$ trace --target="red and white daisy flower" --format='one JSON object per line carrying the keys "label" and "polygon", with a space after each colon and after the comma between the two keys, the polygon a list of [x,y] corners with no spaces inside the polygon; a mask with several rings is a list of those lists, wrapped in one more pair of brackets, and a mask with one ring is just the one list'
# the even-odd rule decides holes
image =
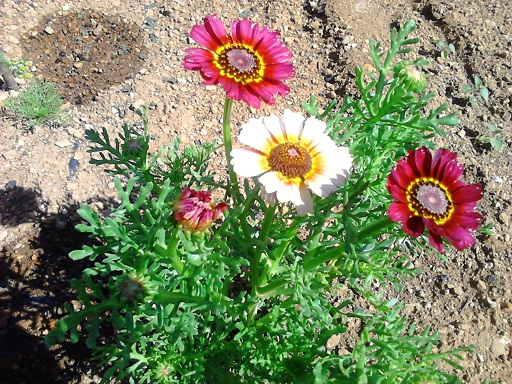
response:
{"label": "red and white daisy flower", "polygon": [[352,159],[347,147],[337,147],[335,143],[325,132],[325,123],[313,117],[306,119],[299,113],[295,113],[289,110],[285,110],[282,118],[273,115],[268,117],[253,119],[243,126],[239,136],[239,141],[251,148],[236,149],[231,152],[233,169],[238,174],[243,177],[253,177],[261,175],[258,180],[263,186],[267,194],[276,193],[277,200],[284,203],[291,202],[296,206],[297,212],[301,215],[312,212],[313,208],[312,198],[308,188],[317,195],[323,198],[342,186],[349,174],[349,170],[352,164]]}
{"label": "red and white daisy flower", "polygon": [[280,39],[280,33],[271,31],[268,27],[261,27],[257,24],[246,19],[240,20],[232,20],[230,28],[232,35],[228,35],[222,22],[215,14],[204,18],[204,25],[194,25],[189,36],[205,48],[188,48],[184,61],[184,67],[189,70],[198,70],[204,80],[202,84],[211,85],[220,83],[226,92],[227,97],[239,101],[244,101],[254,108],[260,108],[261,100],[270,105],[275,105],[275,95],[286,96],[291,89],[282,81],[291,78],[295,75],[295,70],[291,61],[292,55],[288,48],[284,46]]}
{"label": "red and white daisy flower", "polygon": [[182,226],[183,230],[191,232],[204,232],[210,228],[216,220],[222,217],[223,212],[228,209],[228,205],[224,202],[217,204],[213,203],[212,193],[209,191],[198,191],[186,188],[181,193],[173,208],[175,220]]}
{"label": "red and white daisy flower", "polygon": [[407,158],[399,161],[388,177],[387,188],[396,201],[391,204],[388,211],[391,220],[401,223],[404,231],[412,237],[417,237],[423,234],[426,226],[430,244],[440,252],[444,253],[443,237],[459,250],[474,246],[475,240],[470,231],[478,228],[482,217],[475,209],[478,200],[482,199],[482,187],[478,184],[468,185],[459,179],[463,173],[464,167],[457,162],[457,154],[445,149],[438,149],[433,159],[430,151],[423,147],[414,151],[410,151]]}

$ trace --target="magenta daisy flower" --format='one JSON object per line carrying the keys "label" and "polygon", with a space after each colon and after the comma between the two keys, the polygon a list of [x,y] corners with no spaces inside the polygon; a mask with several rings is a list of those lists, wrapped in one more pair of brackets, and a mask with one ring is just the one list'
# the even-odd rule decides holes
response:
{"label": "magenta daisy flower", "polygon": [[261,100],[270,105],[275,105],[275,95],[286,96],[291,89],[282,81],[294,77],[295,70],[291,62],[292,54],[283,44],[280,39],[280,34],[246,19],[240,20],[232,20],[230,28],[232,35],[228,35],[222,22],[215,14],[204,18],[204,25],[194,25],[189,36],[205,48],[188,48],[184,61],[184,67],[189,70],[198,70],[203,78],[203,83],[207,85],[221,84],[229,98],[240,101],[244,101],[254,108],[260,108]]}
{"label": "magenta daisy flower", "polygon": [[388,211],[391,220],[401,223],[404,231],[410,236],[417,237],[423,234],[426,226],[430,244],[440,252],[444,253],[443,237],[459,250],[474,246],[475,240],[470,231],[478,228],[482,217],[479,213],[474,211],[478,200],[482,199],[482,187],[478,184],[468,185],[459,179],[463,173],[464,167],[456,161],[457,154],[445,149],[439,149],[433,157],[427,148],[423,147],[417,150],[409,152],[407,158],[399,161],[388,177],[387,188],[396,201],[391,204]]}

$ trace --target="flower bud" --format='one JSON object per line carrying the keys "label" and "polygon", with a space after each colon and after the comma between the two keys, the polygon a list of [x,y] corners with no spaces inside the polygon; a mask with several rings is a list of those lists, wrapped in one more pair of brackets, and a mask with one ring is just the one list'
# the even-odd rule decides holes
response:
{"label": "flower bud", "polygon": [[408,91],[416,93],[421,93],[427,84],[425,75],[417,65],[411,64],[410,65],[408,61],[404,61],[396,66],[395,65],[394,71],[395,77],[402,80],[404,86]]}
{"label": "flower bud", "polygon": [[197,191],[186,188],[182,192],[173,208],[175,220],[182,226],[183,230],[191,232],[204,232],[212,226],[213,222],[220,218],[222,213],[228,208],[227,204],[224,202],[217,204],[212,203],[211,191]]}

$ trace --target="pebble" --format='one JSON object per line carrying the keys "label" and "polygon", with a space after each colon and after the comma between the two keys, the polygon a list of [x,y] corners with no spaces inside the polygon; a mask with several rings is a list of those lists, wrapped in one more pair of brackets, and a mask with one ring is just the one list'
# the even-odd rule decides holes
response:
{"label": "pebble", "polygon": [[510,220],[509,216],[506,212],[502,212],[499,214],[499,218],[503,223],[504,225],[509,226]]}
{"label": "pebble", "polygon": [[71,146],[72,143],[66,138],[62,139],[61,139],[55,142],[55,145],[61,148],[69,146]]}
{"label": "pebble", "polygon": [[51,35],[55,32],[51,26],[46,26],[44,30],[44,32],[50,35]]}
{"label": "pebble", "polygon": [[487,290],[487,286],[485,282],[483,280],[479,280],[477,284],[477,289],[479,292],[483,292]]}
{"label": "pebble", "polygon": [[509,337],[505,336],[500,336],[502,337],[495,338],[492,342],[490,347],[490,351],[493,358],[497,358],[501,356],[506,356],[508,353],[508,346],[512,341]]}

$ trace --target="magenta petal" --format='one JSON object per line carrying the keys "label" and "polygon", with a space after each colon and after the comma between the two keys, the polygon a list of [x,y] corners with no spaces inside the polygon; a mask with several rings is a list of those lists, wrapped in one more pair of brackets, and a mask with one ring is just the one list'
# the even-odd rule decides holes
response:
{"label": "magenta petal", "polygon": [[475,245],[475,240],[471,234],[468,229],[464,228],[453,222],[446,222],[442,227],[442,234],[457,250],[461,251],[467,248],[471,247]]}
{"label": "magenta petal", "polygon": [[456,210],[452,213],[451,219],[461,226],[465,228],[472,229],[477,229],[480,225],[482,217],[481,213],[475,212],[460,212]]}
{"label": "magenta petal", "polygon": [[[403,189],[406,190],[410,184],[415,178],[410,167],[406,162],[400,161],[397,165],[395,169],[391,169],[390,178],[388,178],[388,183],[397,184]],[[389,182],[391,177],[395,183]]]}
{"label": "magenta petal", "polygon": [[416,172],[423,177],[429,177],[431,169],[432,161],[432,156],[430,152],[427,148],[423,147],[413,152],[413,156],[410,156],[412,161],[407,161]]}
{"label": "magenta petal", "polygon": [[473,184],[469,185],[466,185],[452,192],[451,195],[454,204],[458,204],[476,201],[480,200],[483,196],[482,189],[481,185],[477,184]]}
{"label": "magenta petal", "polygon": [[187,48],[187,54],[184,58],[183,64],[186,70],[200,70],[205,62],[210,62],[214,59],[212,53],[204,49],[200,48]]}
{"label": "magenta petal", "polygon": [[258,83],[251,83],[250,88],[260,95],[264,100],[268,100],[272,99],[276,95],[284,96],[289,93],[290,89],[287,85],[281,82],[276,81],[276,82],[268,80],[263,80]]}
{"label": "magenta petal", "polygon": [[231,38],[227,34],[225,26],[222,22],[216,15],[205,16],[204,23],[204,27],[207,32],[214,41],[216,45],[215,48],[229,44],[231,42]]}
{"label": "magenta petal", "polygon": [[462,175],[464,171],[464,167],[460,164],[455,161],[449,161],[446,165],[442,171],[438,175],[434,176],[441,181],[441,183],[450,188],[451,185],[457,181]]}
{"label": "magenta petal", "polygon": [[409,235],[413,237],[417,237],[423,234],[425,226],[422,218],[417,216],[412,216],[414,217],[410,217],[407,221],[403,222],[402,227],[405,232]]}
{"label": "magenta petal", "polygon": [[444,254],[444,244],[442,240],[441,236],[440,236],[432,231],[429,230],[428,234],[428,238],[430,243],[439,253]]}
{"label": "magenta petal", "polygon": [[285,63],[281,63],[273,65],[269,65],[265,67],[265,77],[269,79],[284,80],[292,78],[295,74],[295,69],[292,63],[289,62]]}
{"label": "magenta petal", "polygon": [[402,188],[397,185],[389,185],[388,183],[387,188],[393,198],[399,202],[403,203],[407,203],[407,196],[405,192]]}
{"label": "magenta petal", "polygon": [[444,169],[447,164],[453,160],[456,164],[456,153],[453,153],[446,149],[439,148],[436,152],[432,161],[432,176],[436,178],[441,179],[445,171]]}
{"label": "magenta petal", "polygon": [[234,43],[239,44],[246,44],[251,46],[255,45],[258,32],[260,28],[257,24],[247,19],[239,20],[234,19],[232,22],[230,28],[232,35]]}
{"label": "magenta petal", "polygon": [[392,203],[391,203],[388,209],[388,214],[391,220],[397,222],[402,222],[410,218],[411,216],[411,212],[407,204],[397,203],[399,202],[394,202]]}

